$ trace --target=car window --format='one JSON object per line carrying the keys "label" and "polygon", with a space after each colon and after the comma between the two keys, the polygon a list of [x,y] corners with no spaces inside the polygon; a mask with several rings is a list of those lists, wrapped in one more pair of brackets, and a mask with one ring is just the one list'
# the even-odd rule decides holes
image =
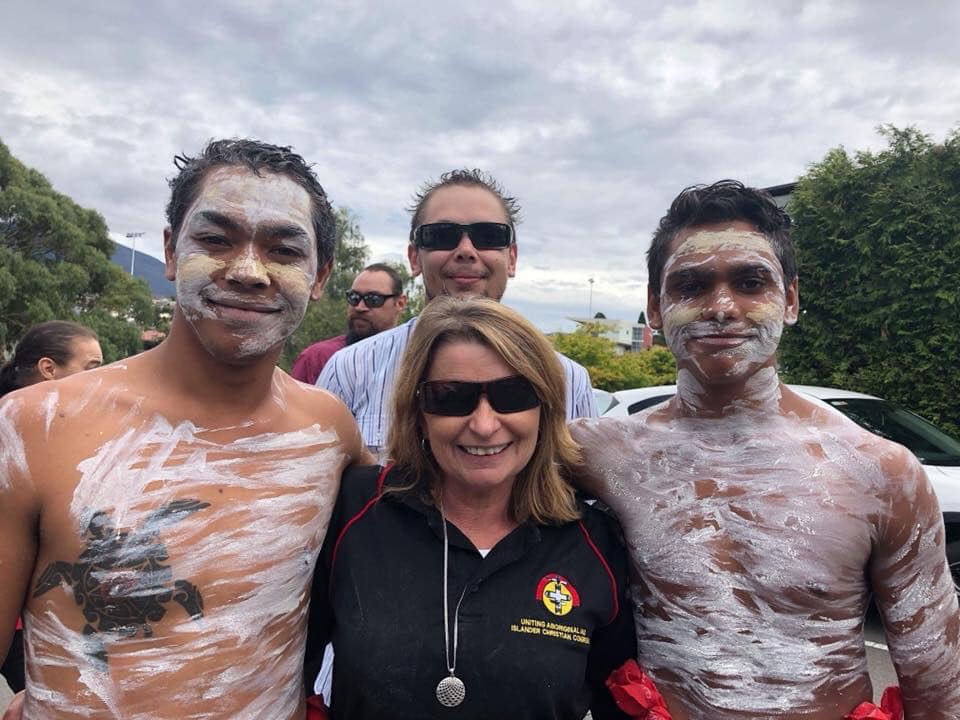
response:
{"label": "car window", "polygon": [[618,404],[618,402],[612,393],[594,387],[592,390],[597,408],[598,415],[602,415]]}
{"label": "car window", "polygon": [[875,434],[903,445],[913,452],[923,464],[938,466],[960,466],[960,441],[945,434],[932,424],[915,414],[886,401],[873,399],[825,399],[826,402],[849,417],[855,422]]}
{"label": "car window", "polygon": [[628,407],[628,414],[632,415],[654,405],[659,404],[673,397],[673,394],[666,394],[651,397],[635,402]]}

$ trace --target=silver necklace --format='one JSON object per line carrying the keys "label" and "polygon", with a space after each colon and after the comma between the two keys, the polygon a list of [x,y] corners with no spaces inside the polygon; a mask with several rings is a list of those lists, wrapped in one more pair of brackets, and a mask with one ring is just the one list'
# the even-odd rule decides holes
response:
{"label": "silver necklace", "polygon": [[452,663],[450,650],[448,600],[448,580],[449,546],[447,524],[441,501],[439,506],[443,528],[444,549],[443,556],[443,593],[445,649],[446,665],[449,675],[440,680],[436,689],[436,695],[439,702],[446,707],[455,707],[462,703],[465,698],[465,687],[463,681],[455,676],[458,636],[458,619],[460,607],[466,592],[466,586],[461,594],[454,613]]}

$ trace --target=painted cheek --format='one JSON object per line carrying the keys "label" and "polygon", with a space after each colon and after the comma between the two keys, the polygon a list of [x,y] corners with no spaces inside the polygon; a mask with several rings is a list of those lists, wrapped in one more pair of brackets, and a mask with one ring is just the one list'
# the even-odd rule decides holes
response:
{"label": "painted cheek", "polygon": [[212,283],[215,275],[225,269],[226,263],[212,258],[200,252],[189,254],[178,255],[176,282],[177,301],[189,319],[196,319],[203,315],[213,315],[210,311],[205,311],[200,293],[203,288]]}
{"label": "painted cheek", "polygon": [[282,294],[296,307],[305,307],[309,300],[314,278],[316,277],[315,261],[307,268],[297,265],[288,265],[277,263],[266,263],[265,269],[275,285],[279,288]]}
{"label": "painted cheek", "polygon": [[662,310],[663,329],[668,341],[678,333],[680,329],[692,322],[697,321],[701,315],[701,309],[682,303],[677,303],[664,306]]}
{"label": "painted cheek", "polygon": [[757,325],[766,324],[771,322],[782,321],[784,309],[784,302],[771,301],[759,304],[745,314],[747,318]]}
{"label": "painted cheek", "polygon": [[212,279],[213,275],[226,267],[226,263],[199,252],[179,255],[177,266],[178,283],[181,279],[186,283],[193,283]]}

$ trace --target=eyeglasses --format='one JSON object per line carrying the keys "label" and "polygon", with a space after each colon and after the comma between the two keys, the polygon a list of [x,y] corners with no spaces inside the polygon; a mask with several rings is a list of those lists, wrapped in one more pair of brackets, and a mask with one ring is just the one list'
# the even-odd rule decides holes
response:
{"label": "eyeglasses", "polygon": [[361,300],[370,308],[378,308],[384,305],[385,301],[389,298],[399,297],[399,293],[389,294],[385,294],[374,292],[361,293],[351,290],[346,293],[346,299],[349,305],[354,307],[358,306]]}
{"label": "eyeglasses", "polygon": [[523,376],[512,376],[485,382],[447,381],[443,380],[421,382],[418,389],[421,411],[430,414],[448,416],[468,416],[478,407],[481,394],[486,396],[491,407],[498,413],[507,414],[528,410],[541,405],[541,400],[532,384]]}
{"label": "eyeglasses", "polygon": [[459,245],[465,231],[477,250],[502,249],[509,247],[513,241],[513,232],[510,224],[491,222],[479,222],[465,225],[449,222],[422,224],[414,230],[414,245],[427,250],[452,250]]}

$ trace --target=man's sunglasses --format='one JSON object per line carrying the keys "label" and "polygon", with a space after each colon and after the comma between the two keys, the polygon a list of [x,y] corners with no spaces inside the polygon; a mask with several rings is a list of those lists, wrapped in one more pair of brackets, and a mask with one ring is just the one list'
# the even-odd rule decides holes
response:
{"label": "man's sunglasses", "polygon": [[421,382],[418,389],[420,408],[424,413],[447,416],[468,416],[477,408],[481,396],[485,395],[493,410],[504,415],[528,410],[541,405],[541,400],[532,384],[523,376],[511,376],[505,378],[484,382],[449,381],[443,380]]}
{"label": "man's sunglasses", "polygon": [[414,230],[414,245],[427,250],[452,250],[460,244],[464,232],[466,232],[476,250],[503,249],[509,247],[513,241],[513,233],[510,224],[491,222],[479,222],[465,225],[449,222],[422,224]]}
{"label": "man's sunglasses", "polygon": [[385,301],[390,298],[399,297],[398,293],[390,294],[385,294],[374,292],[361,293],[351,290],[346,293],[346,299],[349,305],[354,307],[358,306],[361,300],[370,308],[378,308],[384,305]]}

